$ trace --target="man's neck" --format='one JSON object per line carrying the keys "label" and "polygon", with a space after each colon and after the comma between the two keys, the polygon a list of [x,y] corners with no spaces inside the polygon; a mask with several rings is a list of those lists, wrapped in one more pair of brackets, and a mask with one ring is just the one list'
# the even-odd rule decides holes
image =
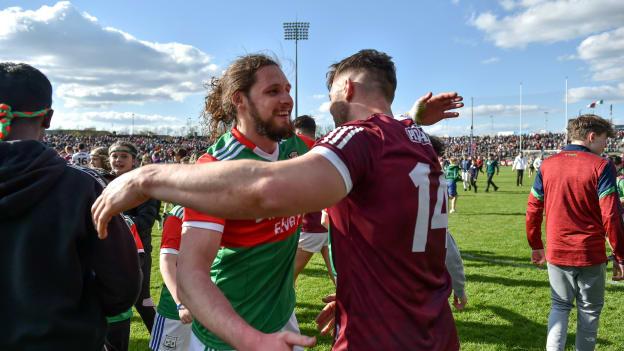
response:
{"label": "man's neck", "polygon": [[42,133],[38,130],[22,128],[13,128],[6,139],[6,141],[27,140],[31,140],[42,141],[43,137]]}
{"label": "man's neck", "polygon": [[271,155],[276,149],[278,143],[272,140],[265,136],[260,135],[256,131],[255,126],[251,125],[251,123],[244,123],[241,118],[240,121],[242,123],[237,123],[236,127],[240,133],[252,142],[263,151]]}
{"label": "man's neck", "polygon": [[376,101],[368,102],[368,101],[364,103],[360,102],[352,102],[350,106],[350,113],[348,119],[350,121],[360,120],[364,120],[368,118],[374,114],[384,114],[393,117],[391,106],[385,102]]}
{"label": "man's neck", "polygon": [[583,146],[587,148],[589,148],[589,143],[585,141],[577,140],[573,140],[569,143],[573,145],[578,145]]}

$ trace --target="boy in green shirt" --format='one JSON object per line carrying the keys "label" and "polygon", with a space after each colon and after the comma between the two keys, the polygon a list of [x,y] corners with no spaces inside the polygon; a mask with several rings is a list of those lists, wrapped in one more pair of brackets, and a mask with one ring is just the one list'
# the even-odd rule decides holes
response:
{"label": "boy in green shirt", "polygon": [[449,213],[454,213],[456,205],[457,197],[456,182],[462,179],[461,178],[458,164],[457,163],[457,159],[454,157],[450,157],[450,164],[444,169],[445,179],[447,180],[448,188],[448,194],[450,202],[450,209]]}

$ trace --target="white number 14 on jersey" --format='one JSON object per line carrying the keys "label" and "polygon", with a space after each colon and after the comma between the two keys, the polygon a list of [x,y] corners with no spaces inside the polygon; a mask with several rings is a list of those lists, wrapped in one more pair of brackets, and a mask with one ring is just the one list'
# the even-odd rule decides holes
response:
{"label": "white number 14 on jersey", "polygon": [[409,174],[411,179],[418,190],[418,211],[416,221],[416,225],[414,229],[414,236],[412,248],[412,252],[425,252],[429,229],[436,229],[447,228],[448,224],[448,217],[447,213],[442,213],[442,206],[443,202],[447,203],[446,181],[443,174],[441,175],[437,191],[437,198],[431,221],[429,220],[430,206],[430,182],[429,178],[430,170],[430,164],[418,163]]}

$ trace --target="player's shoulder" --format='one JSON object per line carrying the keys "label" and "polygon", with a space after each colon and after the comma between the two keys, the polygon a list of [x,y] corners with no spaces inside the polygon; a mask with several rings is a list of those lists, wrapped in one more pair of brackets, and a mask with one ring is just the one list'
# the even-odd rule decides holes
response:
{"label": "player's shoulder", "polygon": [[103,188],[106,187],[107,183],[105,179],[102,174],[97,171],[93,169],[73,164],[67,164],[66,166],[69,175],[74,177],[78,179],[81,179],[86,182],[94,182],[98,184]]}
{"label": "player's shoulder", "polygon": [[208,152],[206,153],[205,153],[197,159],[196,164],[209,163],[209,162],[218,161],[218,159]]}
{"label": "player's shoulder", "polygon": [[315,140],[305,135],[301,134],[296,134],[295,136],[302,140],[310,149],[314,144],[315,142]]}
{"label": "player's shoulder", "polygon": [[131,217],[127,215],[122,213],[121,215],[128,227],[131,228],[135,225],[135,223]]}
{"label": "player's shoulder", "polygon": [[359,138],[364,137],[368,135],[381,138],[383,133],[376,120],[371,119],[375,116],[372,116],[364,120],[356,120],[345,123],[334,129],[323,137],[319,139],[318,143],[322,144],[325,143],[334,144],[343,141],[347,142],[354,137]]}
{"label": "player's shoulder", "polygon": [[184,207],[183,207],[179,205],[175,205],[168,213],[169,215],[174,216],[180,219],[183,219],[184,211]]}
{"label": "player's shoulder", "polygon": [[[307,152],[311,147],[305,139],[304,140],[305,136],[298,135],[294,133],[291,137],[284,139],[280,142],[280,148],[286,150],[289,158],[293,158],[301,155]],[[312,139],[306,138],[310,141]],[[315,143],[312,141],[312,145]]]}
{"label": "player's shoulder", "polygon": [[228,131],[219,137],[207,150],[206,154],[202,155],[202,157],[206,156],[207,159],[204,159],[203,162],[215,161],[216,160],[221,160],[232,155],[234,153],[240,152],[245,146],[234,135],[232,131]]}

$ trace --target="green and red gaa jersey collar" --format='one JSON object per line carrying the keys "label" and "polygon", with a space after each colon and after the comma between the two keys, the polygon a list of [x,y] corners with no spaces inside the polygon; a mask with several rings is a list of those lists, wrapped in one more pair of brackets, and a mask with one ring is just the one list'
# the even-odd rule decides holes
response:
{"label": "green and red gaa jersey collar", "polygon": [[231,133],[240,143],[244,145],[251,150],[257,155],[267,160],[272,161],[277,161],[279,157],[279,143],[277,143],[276,147],[273,153],[268,153],[264,151],[256,145],[250,140],[246,137],[235,127],[231,129]]}

